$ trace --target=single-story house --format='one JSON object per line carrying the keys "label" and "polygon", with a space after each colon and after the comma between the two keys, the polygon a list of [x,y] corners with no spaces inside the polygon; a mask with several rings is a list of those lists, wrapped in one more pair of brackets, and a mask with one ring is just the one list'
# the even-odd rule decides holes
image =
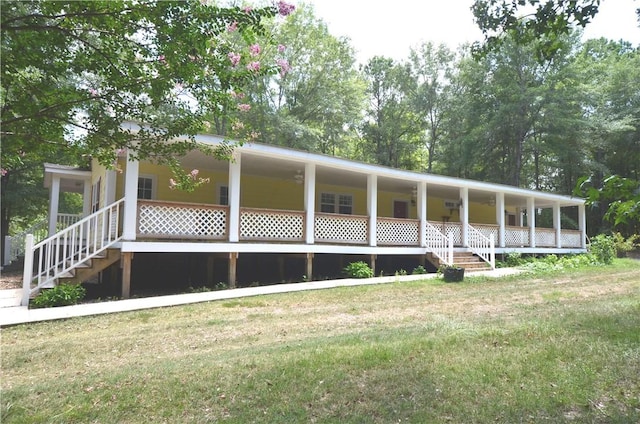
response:
{"label": "single-story house", "polygon": [[[45,185],[50,191],[50,209],[46,240],[26,235],[24,303],[41,288],[65,280],[83,281],[108,271],[117,277],[122,296],[128,298],[136,275],[155,275],[158,280],[165,274],[187,275],[192,270],[205,285],[221,281],[234,288],[239,278],[247,284],[272,270],[278,278],[305,280],[327,277],[354,258],[367,260],[375,272],[397,272],[386,258],[433,269],[443,264],[457,264],[464,267],[495,267],[495,254],[569,254],[586,252],[585,202],[580,198],[464,179],[395,169],[314,153],[249,142],[234,149],[232,161],[220,161],[195,150],[180,160],[184,169],[210,181],[189,192],[172,189],[169,167],[135,159],[127,152],[120,153],[118,169],[108,169],[94,160],[89,171],[52,164],[45,164]],[[83,194],[84,208],[82,216],[69,216],[58,213],[59,194],[66,190]],[[224,142],[222,137],[199,134],[195,141],[211,146]],[[544,213],[552,224],[545,228],[535,222]],[[563,221],[575,222],[574,228],[563,228]],[[297,277],[287,276],[290,267]]]}

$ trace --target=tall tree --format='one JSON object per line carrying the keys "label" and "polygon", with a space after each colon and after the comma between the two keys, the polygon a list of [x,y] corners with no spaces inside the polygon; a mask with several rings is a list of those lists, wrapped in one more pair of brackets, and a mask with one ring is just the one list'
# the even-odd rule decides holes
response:
{"label": "tall tree", "polygon": [[[201,130],[206,113],[217,113],[236,100],[230,96],[231,90],[241,88],[257,76],[277,70],[275,64],[259,63],[248,47],[257,36],[264,33],[262,19],[291,13],[294,7],[282,1],[275,6],[255,9],[235,7],[221,8],[204,1],[115,0],[101,1],[26,1],[6,0],[0,9],[1,53],[0,121],[2,140],[2,230],[6,231],[12,211],[18,210],[6,194],[19,179],[25,155],[33,162],[43,163],[62,149],[73,154],[77,163],[84,154],[89,154],[108,165],[114,160],[117,149],[128,148],[139,157],[169,160],[196,146],[193,140],[177,143],[166,143],[176,135],[192,135]],[[134,134],[120,126],[126,120],[146,124],[142,130]]]}
{"label": "tall tree", "polygon": [[421,123],[424,134],[424,141],[428,154],[426,171],[432,173],[440,141],[444,135],[443,120],[449,106],[450,83],[454,70],[454,54],[444,45],[435,46],[428,41],[415,49],[411,49],[409,60],[412,76],[415,80],[417,85],[413,94],[414,100],[413,104],[417,114],[422,117]]}
{"label": "tall tree", "polygon": [[411,70],[408,64],[396,63],[391,58],[374,57],[364,66],[363,71],[368,83],[369,106],[366,111],[366,116],[362,128],[363,137],[366,145],[371,147],[368,151],[374,155],[368,159],[379,164],[398,168],[415,169],[420,166],[415,154],[419,150],[422,132],[420,124],[420,117],[414,108],[413,95],[416,91],[416,82],[411,74]]}
{"label": "tall tree", "polygon": [[354,130],[362,115],[365,85],[355,66],[355,54],[347,39],[336,38],[330,34],[326,24],[315,16],[310,5],[301,5],[284,24],[271,31],[280,43],[279,52],[274,49],[269,53],[273,56],[277,55],[282,68],[277,74],[267,76],[257,82],[249,96],[252,109],[242,117],[245,129],[260,132],[260,141],[329,154],[337,154],[342,150],[348,139],[354,136]]}

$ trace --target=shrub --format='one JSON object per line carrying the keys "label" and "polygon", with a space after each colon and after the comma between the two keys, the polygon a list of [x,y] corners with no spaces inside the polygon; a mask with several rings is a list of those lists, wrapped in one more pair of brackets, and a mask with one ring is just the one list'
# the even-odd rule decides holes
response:
{"label": "shrub", "polygon": [[60,284],[53,288],[42,290],[33,300],[32,305],[37,308],[53,307],[73,305],[77,303],[84,298],[86,292],[85,288],[78,284]]}
{"label": "shrub", "polygon": [[362,261],[353,262],[344,268],[344,272],[348,277],[353,278],[369,278],[373,277],[373,272],[371,268],[370,268],[368,264]]}
{"label": "shrub", "polygon": [[617,257],[626,257],[627,253],[633,250],[637,245],[637,241],[640,240],[640,235],[635,234],[626,239],[624,237],[621,233],[613,233],[613,241],[615,245]]}
{"label": "shrub", "polygon": [[425,274],[427,273],[425,268],[421,265],[420,265],[413,269],[412,274],[414,275],[421,274]]}
{"label": "shrub", "polygon": [[591,246],[590,250],[592,255],[595,257],[596,261],[602,264],[611,264],[616,256],[617,255],[615,243],[613,237],[607,236],[602,234],[596,236],[592,239]]}
{"label": "shrub", "polygon": [[524,264],[526,261],[522,256],[520,252],[512,252],[507,254],[504,261],[506,265],[506,266],[511,267],[518,266]]}

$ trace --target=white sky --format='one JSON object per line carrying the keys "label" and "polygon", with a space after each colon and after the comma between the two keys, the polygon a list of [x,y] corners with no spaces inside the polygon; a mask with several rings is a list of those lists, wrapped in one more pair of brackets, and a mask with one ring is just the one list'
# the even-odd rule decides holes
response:
{"label": "white sky", "polygon": [[[444,43],[453,49],[465,42],[481,41],[482,34],[474,22],[470,8],[474,0],[289,0],[296,4],[306,3],[314,5],[315,15],[327,23],[330,33],[335,36],[345,36],[351,39],[351,44],[356,50],[359,62],[363,63],[375,55],[387,56],[398,60],[408,58],[409,50],[424,41],[431,41],[436,44]],[[637,46],[640,45],[640,31],[634,10],[640,6],[640,0],[603,0],[599,12],[591,23],[585,28],[585,39],[603,37],[615,40],[623,39]]]}

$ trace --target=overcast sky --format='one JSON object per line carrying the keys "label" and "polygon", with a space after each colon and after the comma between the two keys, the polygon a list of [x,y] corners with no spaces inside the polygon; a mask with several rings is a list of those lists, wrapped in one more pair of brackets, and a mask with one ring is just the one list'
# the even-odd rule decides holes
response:
{"label": "overcast sky", "polygon": [[[326,22],[332,35],[349,37],[360,62],[364,62],[375,55],[381,55],[398,59],[407,59],[410,47],[418,46],[422,41],[431,41],[437,44],[444,43],[454,48],[463,43],[482,40],[482,34],[474,22],[470,8],[474,0],[289,0],[296,4],[306,3],[313,4],[316,16]],[[586,27],[585,38],[604,37],[615,40],[623,39],[640,46],[640,29],[637,22],[635,11],[640,5],[639,0],[603,0],[598,14],[592,23]]]}

